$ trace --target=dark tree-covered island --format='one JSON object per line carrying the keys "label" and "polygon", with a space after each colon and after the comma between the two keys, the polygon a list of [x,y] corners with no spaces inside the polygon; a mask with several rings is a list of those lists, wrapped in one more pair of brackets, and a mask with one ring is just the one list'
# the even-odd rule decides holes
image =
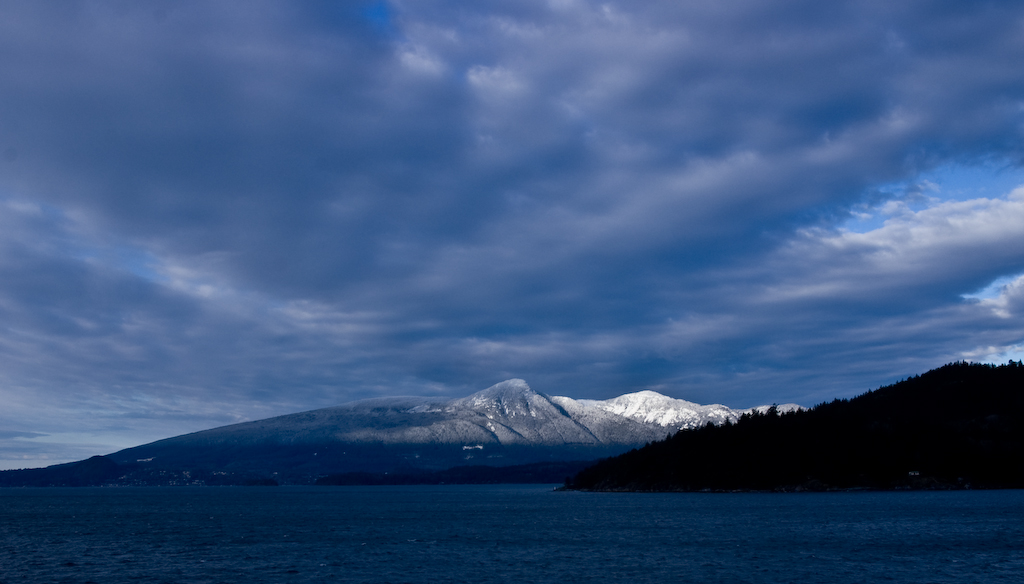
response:
{"label": "dark tree-covered island", "polygon": [[566,481],[566,489],[605,491],[686,491],[880,489],[1024,488],[1024,364],[1012,361],[1000,366],[957,362],[853,398],[823,403],[811,409],[783,414],[773,411],[745,415],[736,423],[681,431],[667,439],[598,463]]}

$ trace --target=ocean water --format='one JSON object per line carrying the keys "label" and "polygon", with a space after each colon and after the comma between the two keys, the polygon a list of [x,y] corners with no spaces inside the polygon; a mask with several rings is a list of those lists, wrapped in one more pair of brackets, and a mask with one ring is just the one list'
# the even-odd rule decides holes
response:
{"label": "ocean water", "polygon": [[142,582],[204,583],[235,582],[630,582],[752,582],[846,583],[883,582],[1024,582],[1024,491],[872,492],[777,494],[617,494],[554,492],[551,486],[281,487],[0,489],[0,582],[111,583]]}

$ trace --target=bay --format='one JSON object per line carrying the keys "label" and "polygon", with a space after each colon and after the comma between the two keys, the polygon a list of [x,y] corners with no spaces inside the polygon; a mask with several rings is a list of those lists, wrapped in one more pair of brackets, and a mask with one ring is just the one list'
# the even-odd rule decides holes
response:
{"label": "bay", "polygon": [[1024,491],[866,492],[768,494],[657,493],[653,494],[557,492],[549,485],[387,486],[383,487],[253,487],[0,489],[0,582],[197,582],[802,582],[1022,582],[1024,572]]}

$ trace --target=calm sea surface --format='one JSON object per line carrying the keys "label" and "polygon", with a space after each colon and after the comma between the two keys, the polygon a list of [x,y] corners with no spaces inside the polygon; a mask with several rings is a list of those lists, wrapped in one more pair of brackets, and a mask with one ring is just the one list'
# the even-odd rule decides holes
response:
{"label": "calm sea surface", "polygon": [[553,492],[550,486],[409,486],[401,487],[297,487],[0,489],[0,582],[98,582],[276,582],[817,582],[838,583],[891,582],[1024,582],[1024,491],[997,491],[786,494],[606,494]]}

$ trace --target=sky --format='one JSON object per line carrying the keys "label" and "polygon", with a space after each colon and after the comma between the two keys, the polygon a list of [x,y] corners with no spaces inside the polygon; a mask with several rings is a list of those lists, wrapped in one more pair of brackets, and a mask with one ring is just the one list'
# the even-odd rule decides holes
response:
{"label": "sky", "polygon": [[695,1],[480,0],[137,2],[11,2],[0,10],[0,468],[33,467],[80,459],[186,432],[394,394],[461,397],[511,377],[545,394],[597,399],[648,389],[691,401],[740,407],[791,402],[808,405],[861,393],[957,360],[998,363],[1024,356],[1024,6],[1008,2],[743,0]]}

